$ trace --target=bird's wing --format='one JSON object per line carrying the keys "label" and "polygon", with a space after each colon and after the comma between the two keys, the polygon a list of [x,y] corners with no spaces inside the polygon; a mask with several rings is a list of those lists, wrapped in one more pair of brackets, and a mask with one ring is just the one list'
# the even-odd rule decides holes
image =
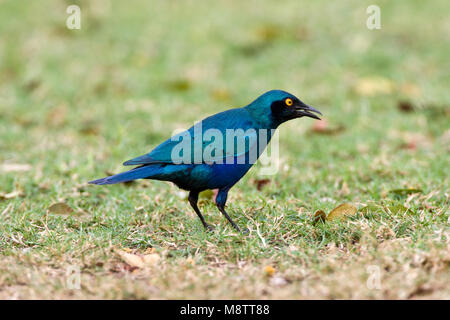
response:
{"label": "bird's wing", "polygon": [[[199,127],[195,125],[189,129],[172,137],[161,144],[149,153],[125,162],[124,165],[136,165],[165,163],[169,164],[190,163],[210,163],[214,162],[223,163],[232,158],[241,157],[258,147],[257,131],[251,117],[245,109],[241,108],[226,111],[212,116],[205,119],[201,122],[201,129],[203,140],[195,140],[195,135],[200,132]],[[226,135],[227,129],[242,129],[239,133],[244,134],[245,144],[239,144],[237,138],[233,136],[234,140],[233,146],[227,147],[227,140]],[[184,156],[180,149],[182,146],[191,151],[189,155]],[[215,135],[220,135],[223,141],[216,141]],[[208,136],[208,133],[215,137]]]}

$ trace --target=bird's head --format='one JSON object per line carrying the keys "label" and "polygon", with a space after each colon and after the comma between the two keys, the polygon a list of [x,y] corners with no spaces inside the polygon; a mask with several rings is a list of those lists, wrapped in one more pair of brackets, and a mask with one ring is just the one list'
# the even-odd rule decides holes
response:
{"label": "bird's head", "polygon": [[289,120],[304,117],[304,116],[320,120],[320,119],[315,113],[322,115],[322,113],[314,108],[306,104],[290,93],[280,90],[271,90],[262,95],[246,107],[257,119],[268,124],[271,124],[276,127],[280,124]]}

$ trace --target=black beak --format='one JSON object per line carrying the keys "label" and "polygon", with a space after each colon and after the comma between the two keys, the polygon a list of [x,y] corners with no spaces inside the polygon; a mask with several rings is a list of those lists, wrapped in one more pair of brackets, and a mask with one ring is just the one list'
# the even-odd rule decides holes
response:
{"label": "black beak", "polygon": [[297,106],[296,104],[295,112],[296,110],[296,116],[299,117],[305,116],[313,118],[318,120],[322,120],[315,114],[311,112],[313,112],[318,113],[316,114],[322,115],[322,113],[316,109],[303,103],[304,102],[300,102]]}

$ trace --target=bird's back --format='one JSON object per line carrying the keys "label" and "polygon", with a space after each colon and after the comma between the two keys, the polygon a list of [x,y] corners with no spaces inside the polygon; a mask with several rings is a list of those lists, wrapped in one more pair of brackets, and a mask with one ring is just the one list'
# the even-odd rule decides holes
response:
{"label": "bird's back", "polygon": [[[199,163],[196,153],[200,152],[202,157],[204,156],[204,150],[214,141],[208,140],[209,134],[221,135],[222,141],[222,156],[226,157],[227,148],[226,143],[226,138],[227,130],[235,130],[242,129],[245,133],[248,129],[257,130],[257,125],[249,113],[246,108],[237,108],[221,112],[206,118],[188,129],[168,139],[147,154],[130,160],[125,162],[124,165],[138,165],[164,163],[168,164],[191,163]],[[178,161],[174,160],[174,148],[179,147],[183,139],[189,139],[190,151],[190,156],[180,155]],[[202,158],[202,162],[211,162],[219,160],[213,155],[208,158]],[[197,134],[202,136],[200,138],[202,143],[198,151],[197,148],[197,141],[194,140]]]}

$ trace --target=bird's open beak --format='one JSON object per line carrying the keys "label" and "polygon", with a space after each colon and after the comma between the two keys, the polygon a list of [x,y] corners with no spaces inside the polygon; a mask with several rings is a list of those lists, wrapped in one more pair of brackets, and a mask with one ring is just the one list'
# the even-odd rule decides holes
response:
{"label": "bird's open beak", "polygon": [[321,120],[315,113],[322,115],[322,113],[316,109],[303,103],[300,104],[295,107],[296,115],[298,117],[306,116],[319,120]]}

